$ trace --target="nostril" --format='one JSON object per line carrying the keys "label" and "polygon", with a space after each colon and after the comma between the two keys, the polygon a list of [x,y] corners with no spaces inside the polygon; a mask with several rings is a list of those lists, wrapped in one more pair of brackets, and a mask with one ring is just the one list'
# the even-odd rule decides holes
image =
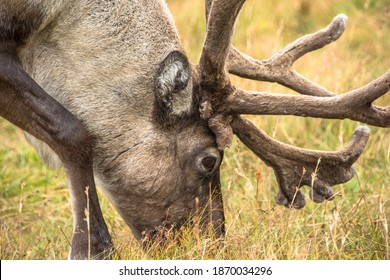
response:
{"label": "nostril", "polygon": [[208,156],[202,159],[202,164],[205,169],[209,172],[213,171],[214,168],[216,164],[217,160],[218,159],[214,156]]}

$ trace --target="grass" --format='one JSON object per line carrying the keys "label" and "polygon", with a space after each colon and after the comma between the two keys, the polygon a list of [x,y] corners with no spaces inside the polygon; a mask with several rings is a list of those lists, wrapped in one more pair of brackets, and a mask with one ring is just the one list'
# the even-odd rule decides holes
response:
{"label": "grass", "polygon": [[[366,149],[356,165],[357,174],[350,182],[334,187],[340,195],[333,201],[319,204],[309,201],[304,209],[299,211],[276,206],[273,197],[277,190],[277,186],[273,171],[252,154],[242,143],[235,139],[232,147],[227,150],[222,167],[222,177],[227,233],[224,241],[202,236],[196,228],[186,228],[180,234],[180,245],[172,235],[164,247],[152,246],[147,250],[142,250],[127,227],[105,198],[100,194],[103,212],[118,249],[118,257],[129,259],[390,259],[388,226],[390,214],[390,129],[370,127],[372,134]],[[390,8],[388,0],[319,1],[293,0],[253,1],[246,3],[238,21],[233,42],[240,50],[260,59],[269,57],[273,53],[301,35],[313,32],[325,26],[337,13],[346,13],[349,18],[346,32],[339,40],[323,49],[302,57],[293,67],[300,73],[331,90],[341,93],[366,83],[388,70],[390,63],[388,52],[390,45]],[[68,192],[63,171],[55,171],[44,165],[24,139],[22,132],[4,120],[0,118],[0,259],[66,259],[72,228],[71,210]],[[305,148],[336,150],[347,143],[358,123],[346,120],[340,121],[318,119],[274,116],[261,116],[249,118],[270,135],[283,142]],[[184,47],[191,61],[196,64],[204,38],[205,25],[203,15],[203,1],[169,0],[168,4],[174,15]],[[292,92],[278,85],[234,78],[233,82],[238,86],[247,89],[287,93]],[[381,105],[390,104],[390,94],[375,102]]]}

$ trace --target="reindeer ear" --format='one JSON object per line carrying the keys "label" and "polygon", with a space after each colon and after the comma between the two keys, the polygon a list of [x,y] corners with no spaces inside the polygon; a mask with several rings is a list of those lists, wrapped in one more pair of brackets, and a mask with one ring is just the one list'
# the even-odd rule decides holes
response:
{"label": "reindeer ear", "polygon": [[189,113],[192,107],[192,88],[189,84],[191,81],[191,69],[188,60],[185,55],[177,51],[173,51],[165,58],[158,68],[154,84],[156,114],[157,118],[162,120],[165,123],[170,123],[174,117],[180,117]]}

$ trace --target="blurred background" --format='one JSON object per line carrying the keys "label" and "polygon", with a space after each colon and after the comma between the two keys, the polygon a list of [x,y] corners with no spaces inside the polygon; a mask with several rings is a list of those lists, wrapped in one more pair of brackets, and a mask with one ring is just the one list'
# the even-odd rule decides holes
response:
{"label": "blurred background", "polygon": [[[277,184],[272,170],[263,163],[235,138],[232,148],[227,149],[222,167],[222,179],[227,231],[225,240],[221,242],[209,237],[202,237],[196,229],[184,229],[180,244],[173,241],[162,248],[155,247],[143,252],[125,224],[100,192],[103,212],[118,249],[118,257],[132,259],[389,259],[390,179],[390,129],[371,127],[371,137],[363,154],[356,164],[357,174],[350,182],[333,187],[339,195],[334,201],[317,204],[308,199],[307,206],[302,210],[292,210],[276,205],[274,197],[277,191]],[[233,39],[234,45],[240,50],[258,59],[265,59],[294,40],[305,34],[315,32],[328,24],[338,13],[345,13],[349,18],[346,30],[340,39],[324,48],[304,56],[294,64],[294,69],[306,77],[335,92],[342,93],[361,86],[389,70],[390,66],[390,0],[335,0],[313,1],[304,0],[274,1],[248,0],[239,16]],[[0,118],[0,259],[66,259],[72,228],[71,208],[64,173],[53,170],[42,162],[25,140],[21,131]],[[346,144],[359,123],[347,120],[329,120],[283,116],[257,116],[249,118],[269,135],[285,143],[304,148],[327,150],[338,150]],[[173,14],[184,48],[192,64],[197,63],[205,36],[204,2],[197,0],[168,0],[168,4]],[[295,94],[290,90],[275,84],[253,81],[232,77],[233,83],[239,87],[252,90]],[[390,93],[374,102],[379,105],[390,105]],[[303,192],[308,193],[307,186]]]}

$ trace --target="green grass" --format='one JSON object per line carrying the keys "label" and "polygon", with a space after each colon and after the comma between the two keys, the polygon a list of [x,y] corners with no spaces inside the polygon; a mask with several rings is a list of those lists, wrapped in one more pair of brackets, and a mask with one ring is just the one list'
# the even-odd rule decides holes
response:
{"label": "green grass", "polygon": [[[104,214],[118,250],[118,257],[130,259],[389,259],[389,242],[388,219],[390,212],[390,129],[370,127],[372,135],[363,154],[356,164],[357,174],[350,182],[333,187],[340,195],[333,201],[319,204],[309,201],[303,211],[292,210],[276,205],[273,198],[278,188],[273,171],[252,154],[242,143],[235,139],[232,147],[227,150],[222,167],[222,179],[227,231],[226,238],[222,241],[202,236],[196,228],[187,228],[175,239],[181,239],[179,244],[173,237],[162,247],[153,246],[148,250],[142,250],[123,221],[104,197],[100,195]],[[328,24],[335,15],[342,12],[349,16],[346,32],[338,41],[320,50],[302,57],[293,67],[300,73],[331,90],[341,93],[364,84],[377,77],[389,69],[390,59],[388,52],[390,48],[390,4],[388,0],[320,1],[294,0],[286,2],[282,0],[262,1],[248,0],[239,18],[234,37],[234,43],[240,50],[257,58],[265,58],[303,34],[313,32]],[[4,120],[0,118],[0,259],[66,259],[72,228],[71,210],[68,192],[63,171],[55,171],[44,165],[24,139],[22,132]],[[328,150],[336,150],[347,143],[358,123],[346,120],[342,121],[276,116],[260,116],[249,118],[270,135],[283,142],[305,148]],[[205,26],[203,15],[203,1],[169,0],[169,5],[174,15],[184,47],[191,61],[196,64],[204,40]],[[234,78],[233,81],[237,86],[248,89],[286,93],[292,92],[278,85]],[[381,105],[390,104],[390,94],[375,102]]]}

